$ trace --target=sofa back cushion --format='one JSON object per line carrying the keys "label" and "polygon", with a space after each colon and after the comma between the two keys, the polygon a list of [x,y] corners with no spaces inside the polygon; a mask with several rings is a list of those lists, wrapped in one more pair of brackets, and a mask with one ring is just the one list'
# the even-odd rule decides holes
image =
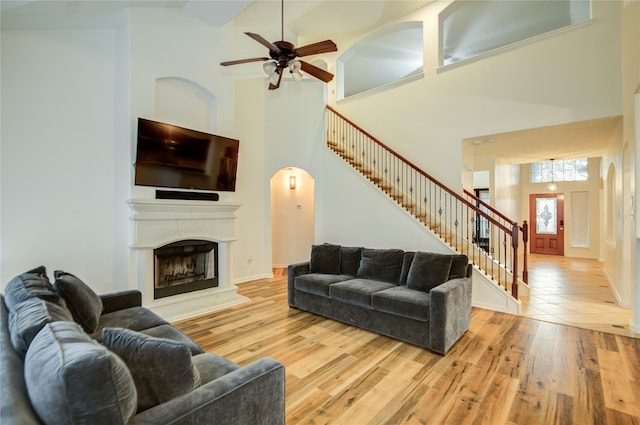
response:
{"label": "sofa back cushion", "polygon": [[417,251],[414,257],[409,270],[407,278],[407,288],[421,291],[428,292],[433,288],[449,280],[449,275],[453,258],[452,255],[434,253],[432,252],[423,252]]}
{"label": "sofa back cushion", "polygon": [[326,244],[320,245],[312,245],[309,269],[310,273],[333,274],[340,274],[341,249],[340,245]]}
{"label": "sofa back cushion", "polygon": [[32,341],[42,328],[48,323],[56,321],[74,321],[71,313],[64,307],[58,304],[39,298],[31,298],[17,304],[9,313],[8,320],[11,342],[14,348],[20,355],[24,357]]}
{"label": "sofa back cushion", "polygon": [[64,299],[76,322],[80,324],[86,332],[91,333],[95,332],[98,327],[99,320],[103,310],[102,300],[90,287],[77,277],[70,273],[59,270],[54,272],[55,280],[53,286],[57,292],[59,292]]}
{"label": "sofa back cushion", "polygon": [[409,271],[416,252],[405,252],[403,259],[399,283],[399,285],[406,286]]}
{"label": "sofa back cushion", "polygon": [[357,273],[358,278],[377,280],[384,282],[393,283],[398,285],[404,256],[404,251],[397,249],[365,249],[362,250],[360,264]]}
{"label": "sofa back cushion", "polygon": [[341,274],[346,275],[353,276],[357,276],[357,272],[360,265],[362,247],[346,247],[342,246],[341,249],[341,261],[340,265],[341,269]]}
{"label": "sofa back cushion", "polygon": [[104,345],[123,359],[128,367],[136,386],[137,396],[138,412],[142,411],[192,391],[200,385],[200,376],[192,361],[191,351],[186,344],[167,339],[153,337],[137,332],[122,328],[103,328],[102,333],[102,340]]}
{"label": "sofa back cushion", "polygon": [[34,339],[25,356],[25,381],[31,402],[40,419],[46,424],[86,424],[103,425],[126,424],[135,413],[137,396],[133,380],[127,368],[121,359],[88,336],[77,323],[67,322],[53,322],[45,325]]}
{"label": "sofa back cushion", "polygon": [[34,269],[30,270],[15,277],[7,284],[4,291],[5,303],[10,310],[17,304],[21,302],[34,297],[56,302],[60,302],[60,297],[53,288],[46,274],[46,269],[43,265]]}
{"label": "sofa back cushion", "polygon": [[452,255],[452,262],[450,271],[448,279],[463,278],[467,276],[467,272],[469,263],[468,256],[461,254],[457,255]]}

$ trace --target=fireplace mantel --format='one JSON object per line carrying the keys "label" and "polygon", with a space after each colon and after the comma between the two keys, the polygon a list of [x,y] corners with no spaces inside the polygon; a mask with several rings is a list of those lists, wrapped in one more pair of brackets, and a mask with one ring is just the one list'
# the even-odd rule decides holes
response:
{"label": "fireplace mantel", "polygon": [[[145,199],[131,199],[127,202],[130,209],[130,238],[129,245],[131,250],[134,281],[131,285],[142,292],[143,304],[168,320],[176,320],[247,301],[247,298],[237,294],[237,287],[233,285],[232,272],[232,242],[236,240],[235,233],[235,212],[241,205],[234,203],[203,201]],[[154,278],[153,250],[166,244],[188,239],[205,240],[217,242],[219,251],[218,287],[159,299],[153,298]]]}

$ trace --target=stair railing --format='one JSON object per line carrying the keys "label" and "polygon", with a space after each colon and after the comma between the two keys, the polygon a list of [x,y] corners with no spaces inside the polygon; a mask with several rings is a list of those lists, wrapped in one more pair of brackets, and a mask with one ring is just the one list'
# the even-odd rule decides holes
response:
{"label": "stair railing", "polygon": [[486,206],[465,198],[437,180],[335,110],[327,104],[326,111],[326,134],[327,146],[341,157],[455,250],[468,256],[471,262],[507,291],[511,290],[512,297],[518,299],[518,268],[519,228],[517,223],[488,213]]}

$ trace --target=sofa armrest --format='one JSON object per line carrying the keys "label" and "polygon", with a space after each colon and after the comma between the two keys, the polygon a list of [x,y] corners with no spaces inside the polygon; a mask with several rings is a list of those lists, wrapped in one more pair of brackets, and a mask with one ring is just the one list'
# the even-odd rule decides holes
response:
{"label": "sofa armrest", "polygon": [[450,280],[434,288],[430,292],[431,296],[430,305],[430,349],[441,354],[445,354],[448,350],[468,329],[470,325],[472,298],[472,279],[468,277]]}
{"label": "sofa armrest", "polygon": [[295,306],[295,295],[294,286],[295,278],[301,275],[308,274],[310,270],[309,268],[310,262],[309,261],[288,265],[288,302],[289,306]]}
{"label": "sofa armrest", "polygon": [[228,425],[259,424],[270,425],[283,425],[285,421],[285,370],[282,364],[268,357],[264,357],[252,363],[227,374],[200,387],[189,393],[148,409],[134,416],[129,423],[130,425],[145,424],[205,424],[218,423]]}
{"label": "sofa armrest", "polygon": [[128,308],[141,306],[142,302],[141,291],[132,289],[130,290],[124,290],[100,295],[104,307],[103,314],[121,310]]}

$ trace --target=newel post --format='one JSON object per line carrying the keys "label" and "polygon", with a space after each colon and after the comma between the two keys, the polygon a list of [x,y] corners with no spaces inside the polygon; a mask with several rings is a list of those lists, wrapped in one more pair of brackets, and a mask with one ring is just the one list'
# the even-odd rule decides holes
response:
{"label": "newel post", "polygon": [[528,251],[527,247],[529,231],[528,230],[528,224],[525,219],[521,228],[522,233],[523,245],[523,267],[522,278],[523,282],[528,283],[528,255],[527,251]]}
{"label": "newel post", "polygon": [[512,282],[512,296],[516,299],[518,299],[518,255],[519,233],[519,228],[516,221],[514,222],[511,233],[511,237],[513,252],[513,259]]}

